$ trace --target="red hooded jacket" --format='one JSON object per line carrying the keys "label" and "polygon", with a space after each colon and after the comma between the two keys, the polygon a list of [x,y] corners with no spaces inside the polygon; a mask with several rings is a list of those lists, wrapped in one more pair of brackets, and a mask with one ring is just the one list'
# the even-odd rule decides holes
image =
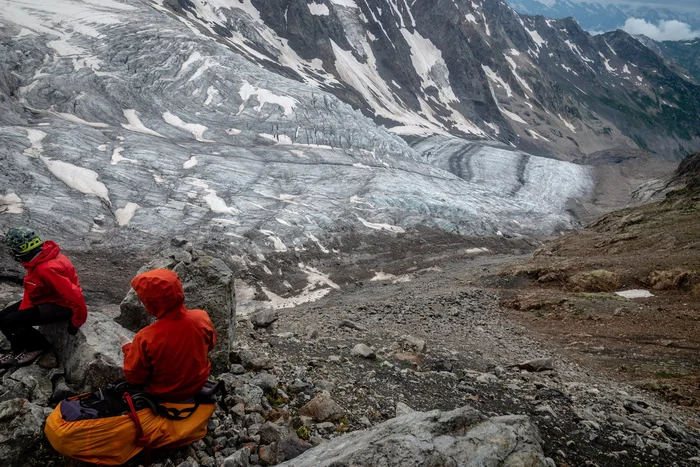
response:
{"label": "red hooded jacket", "polygon": [[22,263],[27,271],[24,281],[24,294],[19,310],[25,310],[46,303],[53,303],[70,309],[74,312],[71,321],[76,328],[85,323],[87,316],[87,308],[77,274],[73,265],[67,257],[60,253],[60,248],[54,241],[44,241],[43,249],[37,256],[27,263]]}
{"label": "red hooded jacket", "polygon": [[159,396],[168,401],[177,402],[191,397],[199,392],[208,378],[211,367],[207,354],[214,348],[216,341],[216,333],[208,314],[202,310],[188,310],[184,305],[184,294],[180,280],[176,273],[163,269],[156,269],[139,275],[130,283],[148,312],[158,318],[156,322],[140,330],[131,342],[122,347],[124,354],[124,373],[127,381],[133,384],[145,384],[148,393]]}

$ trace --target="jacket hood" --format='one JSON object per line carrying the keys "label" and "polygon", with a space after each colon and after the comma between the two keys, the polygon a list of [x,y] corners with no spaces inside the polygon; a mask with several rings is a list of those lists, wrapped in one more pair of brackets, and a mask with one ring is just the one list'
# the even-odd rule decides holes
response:
{"label": "jacket hood", "polygon": [[144,305],[148,313],[160,319],[166,316],[171,317],[176,317],[181,315],[184,311],[184,294],[179,276],[175,272],[164,269],[156,269],[141,274],[137,276],[132,280],[131,285],[139,298]]}
{"label": "jacket hood", "polygon": [[30,268],[47,261],[55,258],[59,255],[60,251],[60,247],[53,241],[49,240],[42,243],[42,251],[30,261],[23,264],[25,268]]}

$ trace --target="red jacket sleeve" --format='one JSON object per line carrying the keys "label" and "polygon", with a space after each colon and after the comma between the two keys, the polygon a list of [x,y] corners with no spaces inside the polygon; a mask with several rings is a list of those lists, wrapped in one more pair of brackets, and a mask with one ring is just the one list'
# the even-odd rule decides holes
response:
{"label": "red jacket sleeve", "polygon": [[124,361],[123,370],[127,381],[132,384],[142,385],[147,383],[153,369],[152,365],[148,358],[146,350],[146,341],[138,332],[132,342],[125,344],[122,348],[124,355]]}
{"label": "red jacket sleeve", "polygon": [[64,298],[73,312],[71,320],[72,324],[76,327],[82,326],[85,322],[87,318],[87,307],[81,289],[73,283],[58,270],[54,268],[47,268],[43,276],[44,280],[59,294]]}

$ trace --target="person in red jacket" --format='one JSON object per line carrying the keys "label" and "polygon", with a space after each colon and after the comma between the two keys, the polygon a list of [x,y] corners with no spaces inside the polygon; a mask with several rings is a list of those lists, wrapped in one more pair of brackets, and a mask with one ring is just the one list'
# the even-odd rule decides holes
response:
{"label": "person in red jacket", "polygon": [[124,354],[124,374],[129,383],[145,386],[147,392],[165,401],[176,402],[188,399],[199,393],[207,380],[211,369],[208,353],[213,349],[216,343],[216,332],[207,312],[198,309],[188,310],[184,304],[184,293],[180,279],[175,272],[163,269],[156,269],[140,274],[132,280],[131,285],[148,312],[157,318],[156,322],[140,330],[130,343],[126,337],[120,337]]}
{"label": "person in red jacket", "polygon": [[43,242],[33,229],[26,227],[13,227],[5,234],[5,242],[17,261],[21,262],[27,272],[23,282],[24,292],[22,300],[0,311],[0,330],[10,343],[13,352],[0,356],[0,368],[29,365],[51,346],[43,335],[32,326],[36,326],[68,321],[67,332],[74,336],[87,317],[87,308],[74,266],[67,257],[60,253],[60,247],[53,241]]}

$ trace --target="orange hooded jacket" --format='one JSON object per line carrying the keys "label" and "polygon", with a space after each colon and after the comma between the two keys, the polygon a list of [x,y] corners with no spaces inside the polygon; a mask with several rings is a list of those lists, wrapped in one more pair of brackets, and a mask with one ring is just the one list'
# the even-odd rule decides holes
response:
{"label": "orange hooded jacket", "polygon": [[123,346],[124,358],[124,373],[127,381],[133,384],[145,384],[147,392],[168,401],[179,401],[189,398],[198,393],[208,378],[211,367],[207,354],[214,348],[216,341],[216,333],[207,313],[202,310],[188,310],[184,305],[184,295],[181,282],[176,273],[163,269],[156,269],[139,275],[132,280],[131,285],[149,314],[153,315],[159,320],[137,332],[132,342]]}

